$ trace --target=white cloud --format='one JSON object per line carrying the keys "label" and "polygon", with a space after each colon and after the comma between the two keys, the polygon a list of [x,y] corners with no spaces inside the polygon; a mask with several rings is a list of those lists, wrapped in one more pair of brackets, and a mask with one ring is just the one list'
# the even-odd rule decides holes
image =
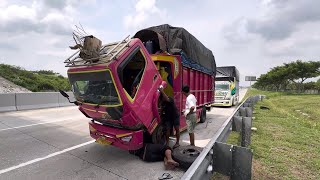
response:
{"label": "white cloud", "polygon": [[[0,7],[0,32],[12,32],[13,34],[16,32],[22,33],[35,32],[41,33],[44,32],[50,32],[60,34],[64,34],[73,32],[69,25],[73,23],[72,13],[72,9],[71,4],[67,4],[67,2],[73,3],[73,1],[61,2],[55,1],[57,3],[45,4],[50,1],[43,1],[39,0],[37,1],[33,1],[33,3],[28,5],[6,4]],[[48,7],[50,4],[53,8]]]}
{"label": "white cloud", "polygon": [[134,29],[134,30],[145,27],[150,24],[153,23],[159,24],[164,23],[167,19],[167,13],[165,9],[159,9],[156,4],[156,0],[138,0],[135,6],[135,12],[132,14],[126,15],[124,18],[124,26],[128,29]]}
{"label": "white cloud", "polygon": [[318,30],[320,27],[320,6],[319,1],[306,0],[302,1],[295,0],[291,1],[285,0],[278,1],[274,0],[264,0],[260,5],[260,13],[250,17],[245,17],[237,19],[225,27],[222,32],[223,36],[226,41],[225,51],[221,58],[228,59],[228,64],[237,64],[243,75],[258,75],[265,73],[273,67],[299,59],[306,61],[312,60],[316,61],[320,55],[319,46],[320,34]]}
{"label": "white cloud", "polygon": [[[4,3],[0,3],[0,37],[5,37],[0,39],[0,47],[1,61],[5,63],[17,65],[24,67],[27,69],[38,69],[47,68],[52,69],[64,74],[63,66],[62,62],[64,57],[71,53],[67,48],[74,43],[71,35],[74,22],[73,17],[75,10],[76,1],[55,1],[35,0],[31,3],[20,2],[12,3],[8,2]],[[50,67],[46,64],[57,64],[61,62],[61,66],[54,66]]]}
{"label": "white cloud", "polygon": [[319,9],[320,5],[320,1],[308,0],[274,0],[270,0],[266,3],[262,4],[262,13],[260,17],[252,18],[248,19],[248,24],[247,28],[250,33],[258,34],[267,40],[281,40],[287,38],[299,28],[302,24],[309,22],[320,22],[320,13]]}

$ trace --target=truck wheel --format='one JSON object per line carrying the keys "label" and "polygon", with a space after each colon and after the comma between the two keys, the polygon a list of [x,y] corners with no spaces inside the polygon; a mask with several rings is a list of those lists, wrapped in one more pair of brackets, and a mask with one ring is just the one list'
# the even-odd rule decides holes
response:
{"label": "truck wheel", "polygon": [[198,157],[202,150],[202,148],[194,146],[187,145],[189,146],[181,146],[173,150],[172,155],[173,159],[179,163],[181,168],[188,169],[195,160]]}
{"label": "truck wheel", "polygon": [[206,120],[206,107],[203,107],[202,110],[200,117],[200,123],[204,123]]}
{"label": "truck wheel", "polygon": [[159,124],[154,131],[153,130],[151,137],[152,135],[152,143],[155,144],[160,144],[164,143],[165,139],[164,138],[164,130],[163,125]]}

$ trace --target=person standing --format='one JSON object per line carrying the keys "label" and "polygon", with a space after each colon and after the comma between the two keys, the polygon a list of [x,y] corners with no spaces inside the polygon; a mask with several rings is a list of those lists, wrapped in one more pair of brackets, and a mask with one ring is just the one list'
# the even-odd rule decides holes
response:
{"label": "person standing", "polygon": [[166,128],[166,143],[168,146],[169,142],[169,137],[172,129],[174,128],[176,133],[175,135],[176,137],[176,142],[173,148],[176,148],[180,146],[179,144],[180,134],[180,115],[178,110],[172,97],[168,97],[164,91],[163,87],[161,87],[157,89],[161,92],[160,97],[161,103],[163,108],[162,113],[163,111],[163,121]]}
{"label": "person standing", "polygon": [[190,89],[188,85],[184,85],[182,89],[182,92],[186,97],[185,111],[184,114],[186,116],[186,120],[187,128],[189,134],[190,140],[190,145],[195,146],[194,127],[195,129],[196,121],[196,101],[197,103],[196,97],[192,94],[190,93]]}

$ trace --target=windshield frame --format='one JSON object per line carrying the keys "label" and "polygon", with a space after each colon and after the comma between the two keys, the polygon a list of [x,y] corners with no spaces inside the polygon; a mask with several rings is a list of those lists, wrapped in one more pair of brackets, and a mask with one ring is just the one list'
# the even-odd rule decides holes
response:
{"label": "windshield frame", "polygon": [[[68,75],[77,74],[93,73],[102,72],[107,72],[109,73],[113,83],[115,89],[119,100],[119,104],[108,105],[104,104],[98,104],[83,102],[80,103],[93,106],[97,106],[98,105],[102,107],[114,107],[123,106],[122,98],[121,97],[119,92],[115,81],[111,70],[107,68],[106,69],[92,70],[86,70],[78,71],[68,72]],[[69,81],[71,85],[72,86],[71,82],[69,79]]]}

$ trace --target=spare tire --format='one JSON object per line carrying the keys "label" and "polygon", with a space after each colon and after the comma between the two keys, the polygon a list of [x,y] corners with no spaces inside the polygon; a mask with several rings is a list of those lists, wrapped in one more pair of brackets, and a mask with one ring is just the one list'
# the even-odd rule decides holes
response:
{"label": "spare tire", "polygon": [[181,168],[188,169],[195,160],[200,154],[202,150],[202,148],[195,146],[187,145],[189,146],[181,146],[177,148],[174,149],[172,155],[173,159],[179,163]]}

